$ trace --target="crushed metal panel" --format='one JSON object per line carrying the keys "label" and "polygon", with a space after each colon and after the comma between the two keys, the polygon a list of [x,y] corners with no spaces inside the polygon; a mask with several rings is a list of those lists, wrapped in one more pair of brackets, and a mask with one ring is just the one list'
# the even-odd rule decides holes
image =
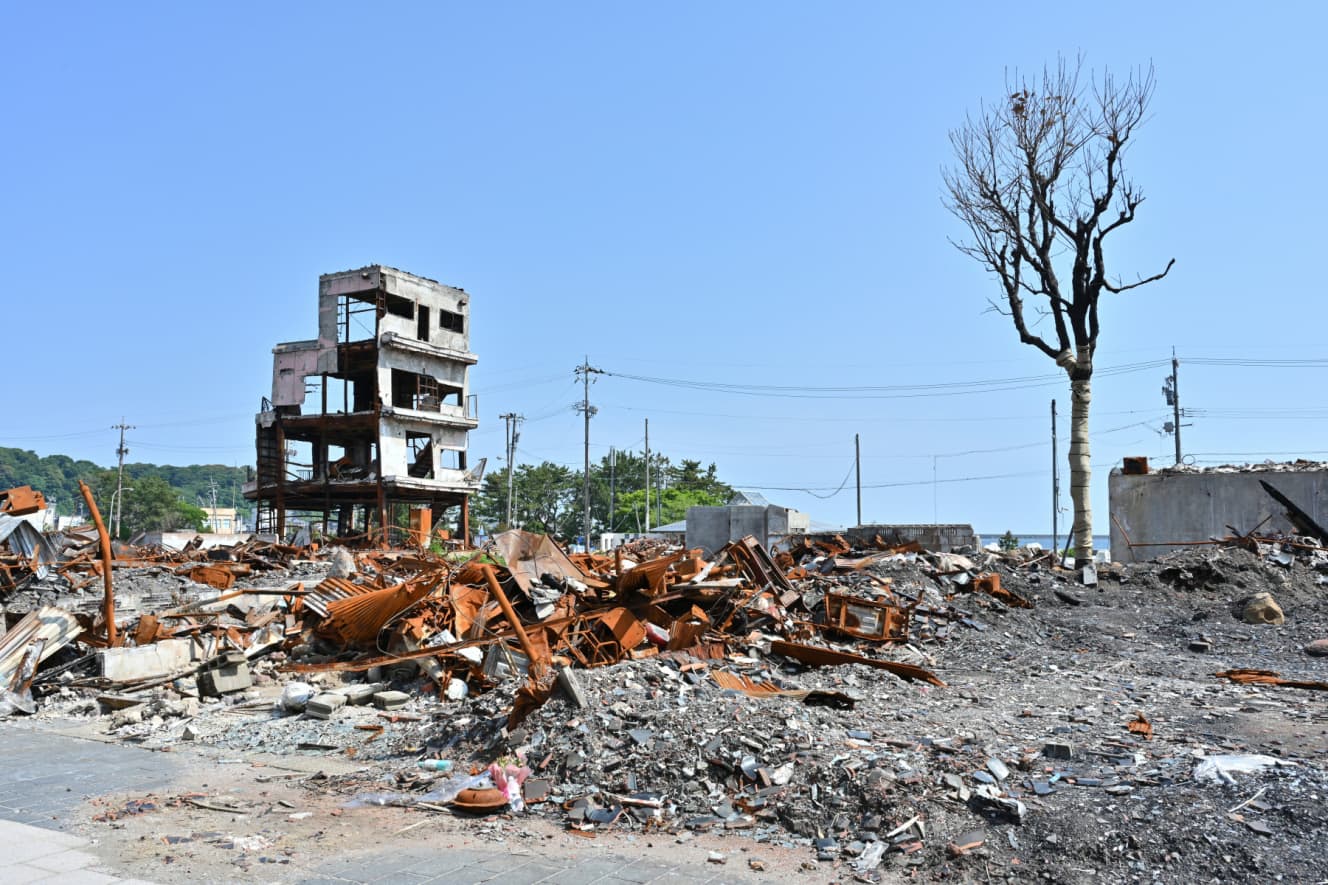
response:
{"label": "crushed metal panel", "polygon": [[45,536],[27,521],[16,516],[0,513],[0,546],[7,546],[11,552],[25,557],[29,559],[38,578],[45,578],[49,571],[49,566],[62,562],[60,554]]}
{"label": "crushed metal panel", "polygon": [[492,542],[506,564],[508,570],[522,591],[528,593],[532,584],[538,583],[543,574],[551,574],[563,578],[570,578],[590,586],[605,587],[603,583],[584,574],[548,536],[517,530],[513,530],[495,535]]}
{"label": "crushed metal panel", "polygon": [[22,620],[0,638],[0,685],[8,685],[28,654],[28,646],[36,640],[45,640],[39,660],[44,660],[75,639],[82,631],[76,616],[68,611],[50,606],[44,606],[26,615]]}

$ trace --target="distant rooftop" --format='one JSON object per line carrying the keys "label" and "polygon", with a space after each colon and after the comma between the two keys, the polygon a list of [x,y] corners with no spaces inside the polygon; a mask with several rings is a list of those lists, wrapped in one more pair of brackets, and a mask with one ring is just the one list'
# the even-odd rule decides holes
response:
{"label": "distant rooftop", "polygon": [[756,506],[765,507],[772,506],[762,493],[739,490],[735,489],[727,504],[730,506]]}

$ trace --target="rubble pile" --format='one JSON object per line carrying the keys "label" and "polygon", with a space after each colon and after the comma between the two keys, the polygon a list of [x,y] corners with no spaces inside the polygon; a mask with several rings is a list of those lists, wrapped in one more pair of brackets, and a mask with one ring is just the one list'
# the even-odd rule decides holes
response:
{"label": "rubble pile", "polygon": [[[2,713],[96,717],[118,738],[159,750],[178,746],[354,759],[359,771],[309,780],[307,788],[344,806],[395,805],[430,813],[536,815],[575,836],[664,833],[681,842],[726,833],[789,849],[865,882],[923,867],[938,877],[1034,873],[1075,880],[1073,862],[1120,878],[1162,869],[1177,877],[1220,875],[1212,858],[1237,854],[1254,867],[1267,861],[1241,841],[1251,834],[1285,841],[1328,823],[1317,801],[1328,781],[1297,754],[1306,741],[1288,739],[1269,764],[1252,759],[1250,735],[1224,735],[1221,722],[1248,704],[1265,704],[1298,723],[1323,719],[1309,704],[1322,683],[1313,646],[1328,552],[1309,538],[1239,538],[1143,564],[1071,570],[1037,549],[936,552],[880,539],[856,548],[838,536],[796,536],[774,552],[746,537],[711,556],[658,541],[639,541],[608,554],[568,554],[548,537],[513,530],[481,549],[442,556],[411,549],[318,550],[259,542],[172,554],[119,547],[111,564],[120,610],[113,641],[86,576],[105,577],[87,534],[47,540],[53,551],[7,599],[9,630],[0,639]],[[1121,831],[1112,821],[1162,822],[1179,803],[1221,820],[1202,833]],[[1261,782],[1263,797],[1227,812],[1223,790]]]}

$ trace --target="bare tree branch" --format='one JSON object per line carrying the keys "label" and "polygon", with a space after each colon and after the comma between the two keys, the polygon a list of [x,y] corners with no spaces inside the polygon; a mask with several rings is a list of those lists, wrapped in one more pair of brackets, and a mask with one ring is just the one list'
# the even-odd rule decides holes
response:
{"label": "bare tree branch", "polygon": [[[1137,128],[1145,122],[1156,83],[1152,66],[1131,71],[1123,78],[1092,74],[1080,59],[1061,59],[1035,77],[1007,74],[1003,100],[983,107],[949,134],[957,162],[944,173],[946,206],[968,229],[969,237],[955,245],[997,278],[1005,303],[1000,312],[1009,315],[1021,340],[1057,360],[1074,353],[1076,365],[1066,370],[1091,377],[1091,360],[1100,330],[1098,304],[1103,291],[1115,294],[1162,279],[1172,268],[1131,283],[1111,282],[1106,265],[1104,239],[1134,220],[1144,195],[1126,175],[1124,159]],[[1053,320],[1053,338],[1045,338],[1029,330],[1024,300]]]}
{"label": "bare tree branch", "polygon": [[1104,284],[1104,288],[1108,291],[1114,293],[1119,293],[1130,290],[1161,279],[1167,275],[1175,263],[1174,257],[1168,263],[1163,271],[1130,284],[1114,286],[1110,284]]}

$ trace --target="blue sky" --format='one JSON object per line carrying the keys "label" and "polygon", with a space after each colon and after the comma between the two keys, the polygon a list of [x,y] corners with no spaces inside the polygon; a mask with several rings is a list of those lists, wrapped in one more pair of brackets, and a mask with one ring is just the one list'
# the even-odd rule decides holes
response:
{"label": "blue sky", "polygon": [[951,159],[947,133],[981,102],[1002,96],[1005,73],[1082,52],[1091,68],[1156,65],[1154,115],[1135,143],[1129,170],[1149,197],[1109,258],[1125,278],[1178,261],[1167,280],[1104,303],[1098,369],[1158,361],[1159,366],[1096,380],[1093,421],[1097,531],[1107,531],[1106,471],[1125,454],[1171,460],[1161,383],[1174,345],[1181,359],[1181,402],[1200,413],[1182,435],[1199,462],[1325,455],[1323,369],[1187,364],[1186,359],[1322,359],[1321,221],[1309,217],[1328,201],[1323,168],[1322,4],[1112,4],[1110,9],[1032,3],[1013,8],[978,4],[422,4],[369,12],[357,5],[7,4],[0,19],[10,38],[0,69],[7,136],[0,144],[0,254],[6,266],[0,444],[112,462],[121,414],[132,424],[130,461],[245,464],[253,459],[253,414],[269,388],[272,344],[314,336],[319,273],[384,262],[472,292],[473,382],[483,421],[471,451],[501,469],[503,411],[525,413],[520,460],[581,463],[572,368],[583,359],[617,374],[809,387],[932,384],[1041,376],[1046,383],[978,395],[825,399],[723,395],[603,376],[593,388],[592,454],[639,446],[649,417],[652,448],[717,463],[721,477],[833,523],[854,521],[853,483],[831,496],[851,468],[854,432],[862,433],[864,518],[873,521],[970,521],[983,531],[1046,532],[1050,522],[1049,402],[1068,412],[1067,387],[1044,356],[1018,342],[1006,319],[984,311],[996,285],[947,242],[963,233],[941,205],[940,169]]}

